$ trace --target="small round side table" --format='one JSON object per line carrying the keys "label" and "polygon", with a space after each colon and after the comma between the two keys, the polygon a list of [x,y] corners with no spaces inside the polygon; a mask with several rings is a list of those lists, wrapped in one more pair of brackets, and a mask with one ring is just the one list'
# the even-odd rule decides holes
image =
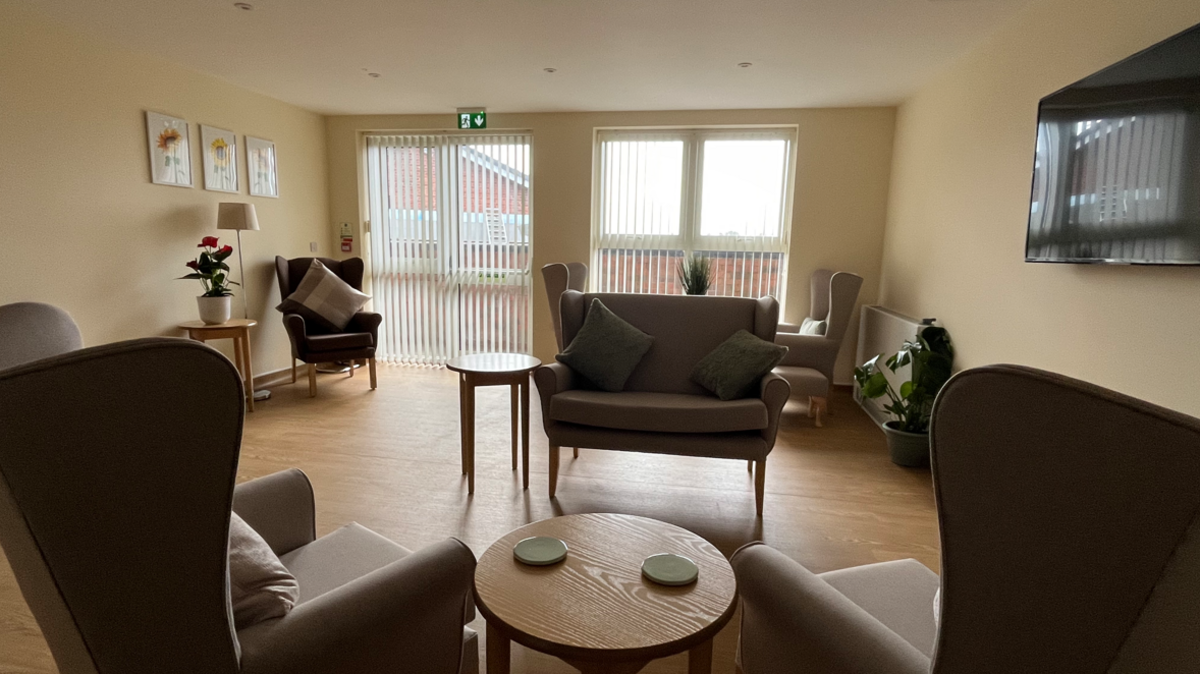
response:
{"label": "small round side table", "polygon": [[[586,674],[626,674],[640,671],[650,660],[688,651],[688,674],[711,674],[712,638],[730,621],[736,607],[736,581],[730,564],[715,546],[691,531],[654,519],[620,514],[582,514],[557,517],[529,524],[505,535],[479,556],[473,589],[477,606],[487,621],[486,660],[488,674],[509,674],[511,641],[560,658]],[[658,585],[642,577],[641,564],[647,556],[668,552],[689,557],[699,568],[699,577],[691,585],[672,587]],[[568,547],[566,560],[549,566],[529,566],[514,560],[513,547],[520,540],[535,536],[550,536],[564,541]]]}
{"label": "small round side table", "polygon": [[523,439],[522,447],[523,487],[528,490],[529,478],[529,400],[530,373],[541,365],[541,360],[528,355],[512,353],[485,353],[460,356],[452,359],[447,364],[447,368],[459,373],[460,393],[460,420],[462,451],[462,471],[468,478],[468,493],[473,495],[475,480],[475,388],[479,386],[504,385],[510,386],[512,438],[512,468],[516,471],[518,463],[518,415],[520,419],[520,434]]}
{"label": "small round side table", "polygon": [[202,342],[218,339],[233,339],[235,357],[234,363],[243,378],[248,412],[254,412],[254,390],[249,329],[257,324],[254,319],[232,319],[225,323],[212,325],[197,321],[187,321],[177,326],[186,331],[190,339]]}

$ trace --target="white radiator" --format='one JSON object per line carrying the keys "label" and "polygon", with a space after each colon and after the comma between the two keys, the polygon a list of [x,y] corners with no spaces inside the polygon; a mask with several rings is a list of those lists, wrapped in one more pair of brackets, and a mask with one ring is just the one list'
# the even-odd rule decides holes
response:
{"label": "white radiator", "polygon": [[[898,391],[900,382],[910,379],[910,366],[900,367],[894,375],[882,362],[899,350],[905,341],[915,339],[920,328],[933,323],[934,319],[914,319],[881,306],[862,306],[861,311],[856,359],[857,367],[879,354],[885,354],[880,363],[881,370]],[[854,397],[868,414],[880,425],[890,419],[890,414],[883,409],[883,405],[889,402],[887,397],[864,401],[855,383]]]}

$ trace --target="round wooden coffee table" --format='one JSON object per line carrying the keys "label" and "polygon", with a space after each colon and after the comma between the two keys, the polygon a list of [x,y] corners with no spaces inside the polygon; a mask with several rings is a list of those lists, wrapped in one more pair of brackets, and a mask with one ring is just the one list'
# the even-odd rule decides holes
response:
{"label": "round wooden coffee table", "polygon": [[459,373],[460,393],[460,416],[462,473],[468,476],[468,493],[473,494],[475,487],[475,388],[479,386],[505,385],[510,386],[512,439],[512,467],[515,471],[518,466],[518,420],[522,439],[523,488],[528,489],[530,372],[541,365],[541,361],[533,356],[513,353],[483,353],[458,356],[447,362],[447,368]]}
{"label": "round wooden coffee table", "polygon": [[[689,674],[707,674],[711,671],[712,637],[729,621],[735,609],[736,581],[730,564],[710,542],[685,529],[652,519],[620,514],[580,514],[547,519],[516,529],[497,541],[481,556],[476,571],[474,592],[477,606],[487,621],[487,673],[509,674],[511,641],[560,658],[586,674],[601,673],[633,674],[652,660],[689,650]],[[700,569],[697,582],[683,587],[663,587],[641,577],[641,564],[646,557],[666,551],[691,558]],[[512,550],[517,541],[534,536],[552,536],[565,541],[569,550],[565,561],[540,568],[515,561]]]}

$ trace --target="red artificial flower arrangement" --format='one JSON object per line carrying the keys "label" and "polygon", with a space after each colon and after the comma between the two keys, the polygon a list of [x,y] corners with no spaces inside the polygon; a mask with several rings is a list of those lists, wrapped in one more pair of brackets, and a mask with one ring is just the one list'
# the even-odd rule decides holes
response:
{"label": "red artificial flower arrangement", "polygon": [[204,297],[214,297],[229,296],[233,294],[229,287],[238,283],[227,280],[230,269],[224,262],[232,253],[233,249],[231,245],[219,246],[218,237],[205,236],[197,247],[204,249],[196,260],[191,260],[184,264],[193,271],[179,279],[200,279],[205,288]]}

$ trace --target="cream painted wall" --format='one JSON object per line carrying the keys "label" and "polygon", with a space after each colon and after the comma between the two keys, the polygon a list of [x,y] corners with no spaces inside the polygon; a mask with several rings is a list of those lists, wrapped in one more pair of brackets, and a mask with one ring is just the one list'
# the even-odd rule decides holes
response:
{"label": "cream painted wall", "polygon": [[[876,301],[892,150],[895,109],[889,108],[599,113],[491,114],[488,123],[492,129],[525,129],[533,131],[534,211],[534,354],[547,361],[556,350],[539,269],[548,262],[589,260],[593,131],[596,127],[673,125],[768,124],[798,125],[798,162],[785,320],[798,321],[809,309],[808,277],[814,269],[824,267],[857,272],[866,278],[859,301],[870,304]],[[366,212],[360,203],[361,136],[364,130],[453,129],[453,114],[431,116],[332,116],[326,118],[331,221],[362,222]],[[857,312],[839,363],[839,381],[848,382],[857,332]]]}
{"label": "cream painted wall", "polygon": [[1030,5],[988,42],[902,106],[899,116],[883,271],[882,301],[888,306],[914,316],[936,316],[949,329],[957,345],[960,368],[998,362],[1024,363],[1078,377],[1192,414],[1200,414],[1200,397],[1194,391],[1200,368],[1195,346],[1200,325],[1200,268],[1103,267],[1023,263],[1038,101],[1041,97],[1200,21],[1200,4],[1192,0],[1044,0]]}
{"label": "cream painted wall", "polygon": [[[249,311],[261,324],[252,332],[256,372],[260,374],[290,365],[288,342],[274,305],[278,302],[273,271],[273,255],[307,255],[309,241],[319,241],[327,254],[329,241],[324,124],[318,115],[197,73],[77,35],[37,16],[15,1],[0,1],[0,198],[0,304],[27,299],[52,303],[68,310],[80,325],[86,345],[152,335],[183,335],[173,325],[196,318],[199,281],[177,281],[203,235],[218,235],[231,244],[234,233],[214,229],[218,201],[248,201],[256,205],[261,231],[243,233],[245,262],[250,284]],[[243,133],[277,142],[280,199],[250,198],[243,175],[240,195],[204,191],[199,152],[199,122],[235,131],[244,154]],[[188,189],[150,183],[144,110],[161,111],[190,121],[195,187]],[[234,315],[242,315],[241,292],[234,300]],[[228,350],[228,339],[212,344]]]}

